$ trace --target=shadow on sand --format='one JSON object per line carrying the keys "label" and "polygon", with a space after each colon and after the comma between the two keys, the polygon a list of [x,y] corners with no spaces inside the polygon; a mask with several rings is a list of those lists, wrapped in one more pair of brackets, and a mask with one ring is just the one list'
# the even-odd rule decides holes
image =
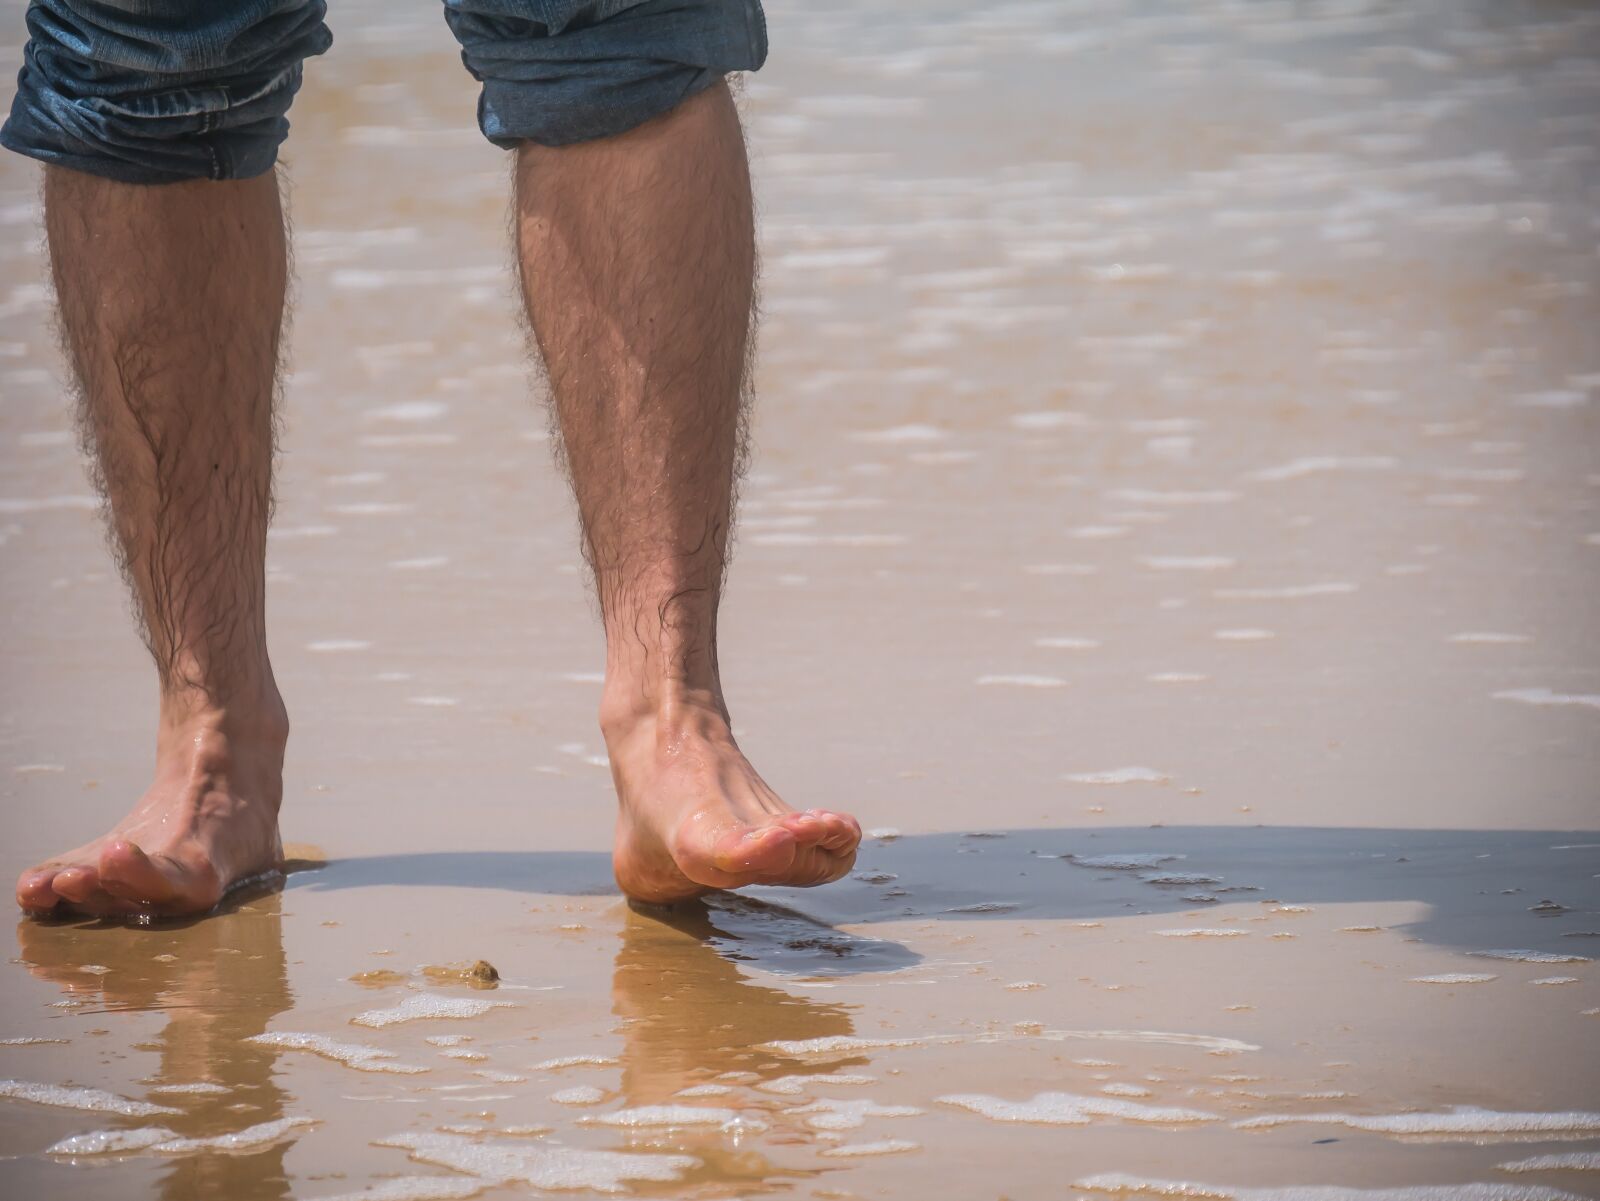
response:
{"label": "shadow on sand", "polygon": [[[1427,906],[1425,915],[1401,928],[1409,935],[1456,950],[1502,946],[1585,954],[1600,946],[1600,836],[1586,832],[1409,830],[1305,827],[1194,826],[1080,829],[1024,829],[914,835],[866,843],[852,877],[820,890],[761,888],[710,902],[708,936],[728,939],[723,953],[742,954],[770,970],[785,971],[785,949],[804,937],[835,938],[839,972],[892,970],[916,961],[914,953],[881,940],[863,940],[833,928],[899,920],[1088,920],[1189,911],[1216,904],[1273,900],[1292,903],[1411,902]],[[329,890],[379,886],[484,888],[552,895],[614,894],[608,855],[598,852],[479,851],[422,853],[334,859],[321,870],[291,877],[289,889]],[[815,945],[796,957],[808,973],[818,971]]]}

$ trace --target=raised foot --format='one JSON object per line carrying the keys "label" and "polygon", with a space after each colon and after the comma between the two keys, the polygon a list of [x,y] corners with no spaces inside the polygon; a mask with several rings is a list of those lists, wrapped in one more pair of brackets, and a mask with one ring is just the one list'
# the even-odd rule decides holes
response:
{"label": "raised foot", "polygon": [[130,814],[104,836],[22,872],[15,890],[19,906],[30,914],[46,916],[62,914],[180,916],[199,914],[211,910],[234,885],[282,867],[282,853],[277,826],[286,725],[280,719],[269,728],[254,727],[249,734],[225,733],[219,720],[197,719],[164,731],[158,743],[156,781]]}
{"label": "raised foot", "polygon": [[862,831],[853,816],[825,809],[793,810],[763,781],[735,743],[724,719],[715,711],[690,707],[668,717],[607,724],[607,741],[620,804],[614,856],[615,876],[624,893],[637,900],[661,905],[718,890],[754,884],[812,886],[831,882],[846,874],[854,863]]}

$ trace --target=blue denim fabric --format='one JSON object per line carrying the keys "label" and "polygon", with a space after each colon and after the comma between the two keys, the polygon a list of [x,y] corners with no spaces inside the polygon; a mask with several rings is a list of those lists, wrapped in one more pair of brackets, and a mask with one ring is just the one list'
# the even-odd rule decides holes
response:
{"label": "blue denim fabric", "polygon": [[[0,144],[36,159],[127,182],[150,183],[251,177],[270,170],[288,130],[287,111],[300,84],[303,60],[329,49],[324,0],[30,0],[26,18],[30,36],[10,117],[0,131]],[[444,0],[446,18],[462,47],[463,62],[483,85],[478,115],[481,130],[494,144],[510,148],[523,139],[555,146],[620,133],[669,110],[731,71],[759,69],[766,56],[766,30],[759,0]]]}
{"label": "blue denim fabric", "polygon": [[759,0],[444,0],[447,20],[462,47],[463,63],[482,84],[478,113],[480,129],[495,144],[509,149],[522,139],[558,146],[621,133],[669,110],[732,71],[759,70],[767,54],[766,24]]}
{"label": "blue denim fabric", "polygon": [[332,41],[324,22],[325,0],[31,0],[26,19],[30,36],[10,118],[0,131],[0,144],[40,160],[128,182],[159,183],[193,179],[245,178],[270,170],[289,125],[285,115],[301,80],[301,61],[326,50]]}

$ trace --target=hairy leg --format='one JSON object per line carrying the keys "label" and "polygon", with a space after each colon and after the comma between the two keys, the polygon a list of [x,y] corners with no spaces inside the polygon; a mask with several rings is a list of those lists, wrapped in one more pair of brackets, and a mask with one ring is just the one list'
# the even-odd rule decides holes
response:
{"label": "hairy leg", "polygon": [[234,882],[276,867],[282,858],[276,827],[287,720],[266,652],[263,553],[271,500],[274,388],[287,273],[285,236],[275,176],[142,187],[49,167],[45,186],[46,225],[64,343],[80,389],[82,431],[109,507],[113,541],[157,668],[160,695],[155,781],[127,818],[93,842],[22,873],[18,901],[28,911],[191,913],[207,910]]}
{"label": "hairy leg", "polygon": [[730,539],[735,480],[743,448],[743,396],[751,331],[755,254],[749,178],[738,119],[726,84],[719,84],[627,134],[556,149],[524,143],[516,167],[518,237],[524,298],[548,377],[582,521],[585,551],[595,576],[608,642],[601,718],[620,803],[615,869],[626,893],[656,903],[750,883],[818,884],[840,877],[852,864],[861,832],[853,817],[823,810],[794,811],[764,783],[733,741],[719,675],[715,624]]}

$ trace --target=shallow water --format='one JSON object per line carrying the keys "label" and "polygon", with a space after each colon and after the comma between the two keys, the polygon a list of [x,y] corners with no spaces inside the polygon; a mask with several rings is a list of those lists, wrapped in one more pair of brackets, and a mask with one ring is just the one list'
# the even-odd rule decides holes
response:
{"label": "shallow water", "polygon": [[[0,981],[0,1182],[6,1195],[268,1199],[496,1197],[548,1190],[697,1198],[1188,1197],[1502,1201],[1600,1195],[1600,627],[1599,12],[1569,3],[1262,3],[772,4],[774,62],[744,87],[766,260],[757,450],[726,614],[726,679],[745,748],[790,800],[850,806],[874,832],[851,879],[821,891],[718,899],[663,920],[624,907],[609,880],[610,783],[593,717],[603,654],[581,580],[571,513],[521,359],[504,244],[505,161],[471,131],[472,90],[435,10],[353,1],[335,7],[336,49],[309,69],[290,148],[300,296],[270,579],[276,666],[296,719],[284,823],[312,866],[207,922],[140,930],[21,922]],[[149,682],[78,464],[48,328],[32,167],[0,160],[0,601],[8,623],[0,698],[0,874],[9,875],[118,817],[149,771]],[[437,973],[483,959],[500,971],[491,991]],[[21,5],[7,0],[1,58],[17,61]]]}

